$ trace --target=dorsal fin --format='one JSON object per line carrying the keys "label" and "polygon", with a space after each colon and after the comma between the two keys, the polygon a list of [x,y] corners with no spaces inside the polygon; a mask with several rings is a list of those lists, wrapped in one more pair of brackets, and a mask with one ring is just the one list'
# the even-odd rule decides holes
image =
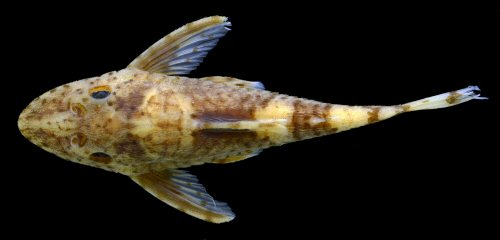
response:
{"label": "dorsal fin", "polygon": [[185,25],[174,31],[158,41],[150,47],[129,64],[128,68],[135,68],[147,71],[161,73],[169,75],[181,75],[188,74],[198,66],[206,55],[229,30],[230,22],[227,22],[227,17],[215,16],[207,17]]}

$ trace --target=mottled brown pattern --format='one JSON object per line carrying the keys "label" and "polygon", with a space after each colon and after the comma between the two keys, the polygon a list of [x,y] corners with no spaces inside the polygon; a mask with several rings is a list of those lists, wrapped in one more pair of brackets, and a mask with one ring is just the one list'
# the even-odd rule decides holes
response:
{"label": "mottled brown pattern", "polygon": [[137,113],[139,108],[144,102],[144,97],[145,91],[151,88],[152,86],[145,84],[136,84],[136,85],[132,87],[130,92],[125,96],[116,96],[116,110],[125,113],[126,117],[130,119],[133,115]]}
{"label": "mottled brown pattern", "polygon": [[186,80],[186,87],[180,92],[190,97],[194,111],[191,117],[195,120],[203,122],[230,122],[251,121],[256,120],[255,113],[258,109],[264,109],[269,103],[277,94],[268,92],[245,88],[241,88],[233,85],[228,85],[224,82],[210,81],[206,81],[200,87],[199,80]]}
{"label": "mottled brown pattern", "polygon": [[269,103],[276,98],[280,94],[276,93],[273,92],[267,95],[261,96],[263,95],[257,95],[256,97],[258,101],[257,102],[257,107],[261,109],[266,109],[264,108],[268,107]]}
{"label": "mottled brown pattern", "polygon": [[[333,127],[328,119],[330,114],[331,105],[309,100],[301,99],[297,99],[292,103],[293,107],[293,113],[290,124],[288,125],[289,129],[293,136],[294,140],[298,140],[334,133],[339,129]],[[321,120],[321,122],[315,124],[311,124],[311,119]]]}
{"label": "mottled brown pattern", "polygon": [[204,130],[200,130],[192,132],[193,140],[193,145],[194,149],[207,149],[209,150],[215,148],[224,148],[231,145],[248,145],[253,142],[257,140],[258,135],[255,131],[243,130],[219,129],[208,129]]}
{"label": "mottled brown pattern", "polygon": [[131,134],[127,134],[126,136],[119,139],[119,141],[118,141],[113,144],[114,150],[115,150],[117,154],[125,154],[134,159],[140,160],[145,158],[145,151],[141,143],[142,139],[138,137]]}
{"label": "mottled brown pattern", "polygon": [[[23,111],[23,118],[28,121],[33,120],[40,120],[46,116],[50,116],[57,113],[67,111],[68,109],[68,104],[62,100],[65,99],[56,95],[51,97],[37,98]],[[56,94],[58,93],[53,93]]]}
{"label": "mottled brown pattern", "polygon": [[[200,219],[218,223],[232,220],[234,216],[229,208],[222,204],[215,205],[216,201],[200,200],[192,201],[185,198],[207,197],[202,187],[189,195],[172,180],[173,169],[188,167],[205,163],[228,163],[242,160],[260,153],[262,149],[269,147],[346,130],[389,118],[403,112],[438,107],[446,107],[480,97],[472,92],[478,88],[472,87],[454,92],[395,107],[355,107],[327,104],[265,91],[260,83],[225,77],[210,77],[203,79],[195,79],[164,75],[169,74],[176,75],[189,73],[203,57],[190,55],[190,47],[194,47],[193,52],[207,51],[214,45],[197,45],[188,37],[200,36],[207,40],[223,36],[230,24],[225,17],[214,16],[189,24],[175,31],[156,43],[132,62],[127,69],[69,83],[51,90],[32,101],[19,117],[18,126],[22,134],[33,143],[62,158],[83,164],[127,175],[161,200]],[[174,70],[171,60],[177,57],[176,68],[186,63],[185,69],[178,68]],[[189,187],[196,187],[194,178],[184,177],[193,183],[185,183]],[[176,53],[181,47],[186,55],[181,58]],[[217,26],[208,34],[199,31]],[[192,46],[184,46],[180,43],[187,43]]]}
{"label": "mottled brown pattern", "polygon": [[70,142],[69,138],[55,134],[54,132],[43,129],[35,129],[27,127],[25,128],[20,128],[21,133],[25,136],[31,141],[40,147],[44,148],[44,149],[53,153],[56,153],[62,157],[66,157],[68,153],[68,149]]}
{"label": "mottled brown pattern", "polygon": [[330,116],[330,110],[332,106],[329,104],[315,104],[312,116],[317,118],[324,119],[325,121],[312,126],[312,130],[315,136],[321,136],[321,135],[334,133],[338,130],[337,129],[332,127],[329,120]]}
{"label": "mottled brown pattern", "polygon": [[248,155],[254,152],[258,152],[262,149],[270,146],[269,138],[261,138],[255,131],[245,130],[217,129],[208,129],[206,130],[200,130],[192,132],[193,144],[192,151],[185,156],[188,158],[198,158],[202,162],[211,162],[216,163],[222,160],[230,158],[233,159],[229,162],[246,159],[242,157],[238,159],[234,158],[235,157],[244,155]]}

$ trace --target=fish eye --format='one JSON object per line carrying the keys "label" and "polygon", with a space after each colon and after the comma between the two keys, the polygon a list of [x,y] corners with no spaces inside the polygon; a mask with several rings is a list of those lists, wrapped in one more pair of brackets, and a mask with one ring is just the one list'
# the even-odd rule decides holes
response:
{"label": "fish eye", "polygon": [[98,92],[94,92],[90,95],[94,98],[97,99],[103,99],[107,97],[108,95],[109,97],[110,92],[106,91],[96,91]]}
{"label": "fish eye", "polygon": [[111,88],[109,86],[105,85],[103,86],[98,86],[94,87],[89,90],[89,94],[90,94],[92,98],[100,100],[100,99],[104,99],[108,97],[109,96],[111,92]]}
{"label": "fish eye", "polygon": [[92,160],[96,162],[107,164],[111,162],[111,156],[108,155],[108,154],[101,152],[94,152],[89,156],[90,160]]}

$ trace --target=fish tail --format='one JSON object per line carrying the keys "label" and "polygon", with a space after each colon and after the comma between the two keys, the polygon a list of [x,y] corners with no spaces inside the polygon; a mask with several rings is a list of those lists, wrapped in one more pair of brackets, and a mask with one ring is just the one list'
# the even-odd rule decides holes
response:
{"label": "fish tail", "polygon": [[278,97],[278,100],[272,102],[265,108],[258,111],[257,118],[261,120],[274,119],[287,119],[281,124],[271,124],[263,121],[261,130],[262,134],[274,133],[269,136],[275,143],[280,144],[307,139],[340,132],[385,120],[406,112],[422,110],[443,108],[448,107],[469,101],[473,99],[488,99],[479,95],[477,86],[471,86],[466,88],[422,99],[404,104],[389,106],[352,106],[322,103],[310,100],[286,96]]}
{"label": "fish tail", "polygon": [[329,116],[329,125],[334,127],[339,132],[388,119],[402,113],[423,110],[443,108],[452,106],[466,102],[475,99],[488,99],[484,97],[481,97],[478,92],[480,89],[476,86],[470,86],[466,88],[414,101],[405,104],[390,106],[354,106],[332,105]]}
{"label": "fish tail", "polygon": [[404,112],[405,112],[434,109],[444,108],[456,105],[475,99],[488,99],[485,97],[481,97],[479,93],[480,89],[476,86],[469,86],[469,87],[454,91],[422,99],[401,105]]}

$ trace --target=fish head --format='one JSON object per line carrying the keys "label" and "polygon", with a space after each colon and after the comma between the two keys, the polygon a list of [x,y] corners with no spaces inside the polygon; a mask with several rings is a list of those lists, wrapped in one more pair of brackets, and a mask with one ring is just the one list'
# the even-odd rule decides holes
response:
{"label": "fish head", "polygon": [[103,168],[111,161],[110,153],[105,152],[112,142],[113,137],[121,128],[123,122],[116,112],[111,99],[114,94],[113,89],[117,84],[108,79],[100,78],[89,78],[60,86],[45,93],[33,100],[21,113],[18,120],[18,127],[23,136],[39,147],[64,159],[87,165]]}

